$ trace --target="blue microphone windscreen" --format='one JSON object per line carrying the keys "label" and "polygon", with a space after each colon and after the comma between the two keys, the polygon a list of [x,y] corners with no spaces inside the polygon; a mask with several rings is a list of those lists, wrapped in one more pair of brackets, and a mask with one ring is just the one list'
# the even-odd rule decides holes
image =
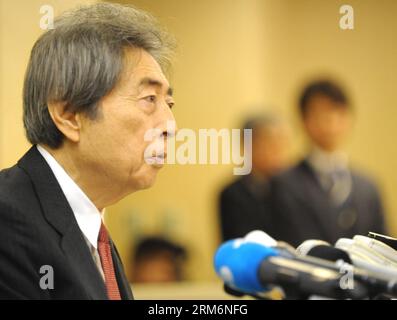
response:
{"label": "blue microphone windscreen", "polygon": [[268,290],[259,282],[258,271],[261,262],[271,256],[277,256],[278,254],[275,249],[256,243],[250,242],[246,242],[242,239],[238,239],[236,240],[231,240],[223,244],[217,251],[215,255],[214,262],[216,272],[223,280],[229,286],[247,293],[256,293],[266,291]]}

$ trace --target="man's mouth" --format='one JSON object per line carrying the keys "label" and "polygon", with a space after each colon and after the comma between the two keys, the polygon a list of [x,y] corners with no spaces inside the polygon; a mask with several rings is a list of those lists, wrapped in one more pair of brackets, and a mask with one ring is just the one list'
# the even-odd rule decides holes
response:
{"label": "man's mouth", "polygon": [[164,165],[166,161],[167,155],[166,153],[160,153],[162,152],[154,154],[153,155],[146,158],[145,159],[146,163],[150,165],[157,166],[162,166]]}

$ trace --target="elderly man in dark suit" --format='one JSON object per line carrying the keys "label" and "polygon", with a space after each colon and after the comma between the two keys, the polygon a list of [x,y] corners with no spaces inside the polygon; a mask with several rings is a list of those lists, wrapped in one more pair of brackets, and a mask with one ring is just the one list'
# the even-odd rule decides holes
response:
{"label": "elderly man in dark suit", "polygon": [[[164,163],[168,121],[175,121],[171,109],[174,104],[169,84],[163,72],[173,43],[151,16],[135,8],[109,4],[97,4],[78,8],[63,15],[55,21],[55,28],[44,33],[34,45],[26,74],[23,97],[24,123],[27,137],[33,146],[14,167],[0,171],[0,299],[132,299],[131,289],[126,279],[120,257],[102,221],[103,209],[137,190],[150,187]],[[155,132],[151,140],[144,137],[148,131]],[[144,152],[150,147],[153,153]]]}
{"label": "elderly man in dark suit", "polygon": [[294,167],[273,179],[272,186],[273,215],[277,218],[277,227],[278,239],[297,245],[308,239],[320,239],[333,243],[341,237],[351,237],[357,234],[365,235],[370,231],[385,233],[385,229],[382,204],[378,189],[370,179],[352,168],[346,154],[342,150],[345,139],[350,130],[352,121],[352,113],[350,101],[340,86],[333,82],[326,80],[320,80],[310,84],[304,89],[299,102],[300,112],[304,128],[310,142],[309,152],[305,158]]}

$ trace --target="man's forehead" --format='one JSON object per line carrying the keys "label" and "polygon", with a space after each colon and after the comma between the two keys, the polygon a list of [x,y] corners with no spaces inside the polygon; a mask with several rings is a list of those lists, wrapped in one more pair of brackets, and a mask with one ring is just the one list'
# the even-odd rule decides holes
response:
{"label": "man's forehead", "polygon": [[172,96],[173,91],[167,79],[162,72],[158,73],[152,71],[154,70],[142,69],[138,67],[134,69],[124,81],[125,85],[130,88],[135,88],[135,90],[141,91],[147,88],[153,87],[168,91],[167,94]]}
{"label": "man's forehead", "polygon": [[168,88],[169,86],[169,84],[167,80],[164,76],[162,77],[158,77],[160,76],[156,75],[150,74],[152,75],[145,75],[141,77],[139,77],[138,82],[139,85],[142,86],[153,86],[164,87]]}
{"label": "man's forehead", "polygon": [[125,64],[127,73],[129,73],[129,77],[136,85],[141,86],[160,86],[169,87],[169,83],[160,66],[153,56],[144,50],[140,49],[130,49],[126,51],[125,58],[127,63]]}
{"label": "man's forehead", "polygon": [[168,80],[164,77],[166,76],[161,76],[150,74],[152,75],[145,75],[140,77],[136,79],[136,84],[138,88],[138,90],[143,90],[146,88],[154,87],[158,89],[165,90],[166,90],[168,95],[172,96],[173,92],[172,88],[170,86]]}

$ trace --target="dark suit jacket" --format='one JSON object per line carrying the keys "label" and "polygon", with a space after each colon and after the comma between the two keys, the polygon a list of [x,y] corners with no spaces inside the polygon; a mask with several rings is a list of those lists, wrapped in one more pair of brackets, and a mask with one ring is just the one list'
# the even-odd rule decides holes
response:
{"label": "dark suit jacket", "polygon": [[236,238],[243,237],[252,230],[262,230],[272,236],[275,231],[273,221],[273,216],[271,212],[269,194],[269,185],[258,186],[255,193],[250,186],[249,176],[245,176],[240,178],[224,188],[220,195],[219,202],[219,214],[223,241]]}
{"label": "dark suit jacket", "polygon": [[357,234],[366,235],[370,231],[385,233],[382,204],[377,188],[369,179],[355,172],[351,172],[352,178],[352,189],[349,199],[343,207],[337,207],[332,204],[328,196],[321,186],[313,170],[305,160],[296,166],[273,179],[272,186],[273,215],[277,216],[277,238],[296,246],[308,239],[321,239],[333,243],[341,237],[350,238]]}
{"label": "dark suit jacket", "polygon": [[[72,211],[56,179],[51,170],[36,148],[32,147],[22,159],[13,167],[0,172],[0,299],[107,299],[105,284],[96,266],[89,249]],[[133,299],[130,286],[125,276],[121,260],[113,243],[111,243],[113,260],[116,276],[122,299]],[[54,274],[54,289],[41,290],[40,279],[45,275],[40,273],[40,268],[46,265],[51,266]]]}

